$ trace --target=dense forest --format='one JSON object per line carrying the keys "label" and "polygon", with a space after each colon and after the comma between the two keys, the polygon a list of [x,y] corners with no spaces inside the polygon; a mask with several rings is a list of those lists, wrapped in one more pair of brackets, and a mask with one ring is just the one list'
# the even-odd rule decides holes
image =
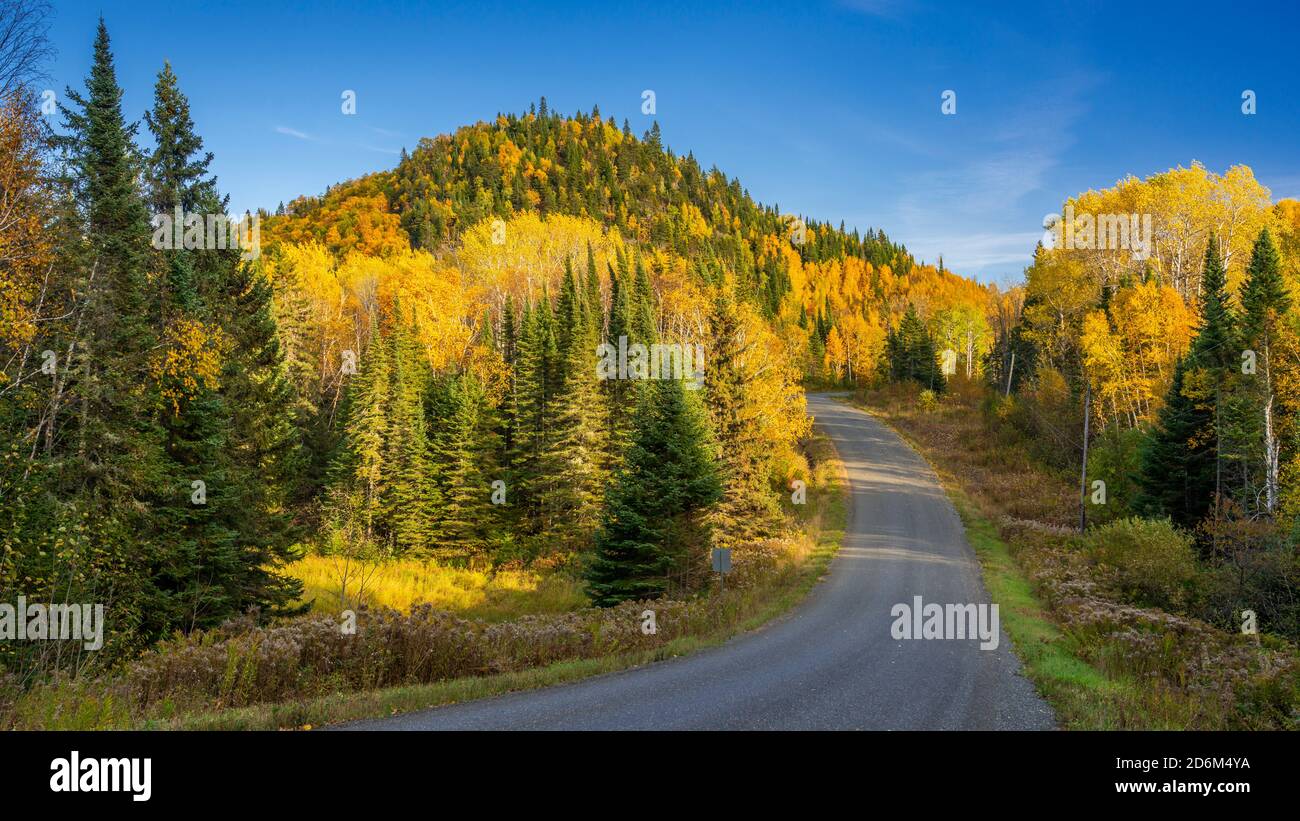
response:
{"label": "dense forest", "polygon": [[[668,149],[656,124],[640,136],[596,110],[564,117],[545,102],[421,142],[394,167],[245,218],[260,225],[261,252],[252,260],[237,248],[157,247],[158,214],[223,214],[227,207],[177,75],[161,65],[143,133],[123,117],[108,32],[101,21],[84,90],[69,90],[52,129],[26,85],[5,89],[0,130],[0,592],[49,600],[107,602],[110,614],[109,656],[126,657],[172,633],[213,627],[253,609],[263,619],[309,607],[287,567],[306,552],[370,559],[423,559],[451,565],[566,568],[580,575],[595,605],[708,590],[710,548],[733,547],[739,562],[786,526],[791,483],[807,473],[805,388],[909,382],[931,403],[953,379],[987,384],[1004,422],[1019,429],[1047,463],[1105,479],[1110,499],[1092,518],[1163,517],[1196,536],[1206,562],[1252,562],[1272,601],[1295,595],[1295,529],[1300,509],[1300,324],[1289,294],[1300,273],[1300,206],[1274,202],[1245,166],[1216,175],[1196,164],[1071,199],[1074,212],[1153,214],[1153,252],[1039,246],[1023,287],[1004,292],[915,259],[882,231],[853,232],[762,205],[722,172]],[[604,345],[626,360],[699,350],[698,371],[603,379],[597,365]],[[19,667],[52,650],[5,644],[4,661]]]}
{"label": "dense forest", "polygon": [[[941,337],[960,338],[968,372],[992,339],[984,317],[995,292],[915,260],[881,232],[848,232],[759,205],[734,181],[664,147],[657,124],[640,138],[593,113],[561,117],[545,104],[422,142],[394,168],[244,219],[260,228],[260,249],[211,247],[188,233],[227,208],[178,77],[161,65],[143,131],[125,120],[108,32],[101,21],[84,89],[68,89],[57,118],[45,116],[29,89],[18,84],[5,97],[1,164],[6,228],[3,235],[0,508],[0,589],[45,600],[106,602],[111,628],[105,658],[123,658],[174,632],[210,628],[254,608],[264,618],[303,611],[302,585],[285,569],[306,552],[365,560],[418,559],[471,567],[521,565],[576,571],[596,604],[706,590],[711,547],[734,547],[738,564],[786,526],[791,483],[806,473],[804,383],[848,383],[880,375],[884,350],[899,348],[932,384],[936,368],[917,364]],[[617,352],[625,379],[601,377],[597,367],[602,344]],[[57,649],[4,646],[18,667]]]}
{"label": "dense forest", "polygon": [[1142,214],[1151,220],[1149,249],[1040,246],[986,362],[989,382],[1007,400],[996,403],[997,426],[1013,429],[1040,460],[1081,476],[1080,525],[1167,520],[1192,544],[1191,556],[1152,559],[1137,586],[1176,590],[1185,610],[1231,630],[1241,626],[1243,613],[1255,614],[1276,633],[1300,637],[1298,528],[1300,524],[1300,395],[1298,385],[1300,318],[1290,296],[1300,278],[1300,202],[1274,201],[1244,165],[1216,174],[1195,163],[1143,179],[1127,178],[1108,190],[1085,192],[1065,204],[1077,214]]}

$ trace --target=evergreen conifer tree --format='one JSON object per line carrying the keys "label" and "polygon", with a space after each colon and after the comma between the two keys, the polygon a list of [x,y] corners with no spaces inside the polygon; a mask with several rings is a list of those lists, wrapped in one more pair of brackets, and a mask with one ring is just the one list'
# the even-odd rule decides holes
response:
{"label": "evergreen conifer tree", "polygon": [[1253,357],[1254,379],[1243,379],[1251,411],[1249,425],[1253,433],[1249,440],[1262,475],[1264,512],[1271,515],[1277,510],[1279,492],[1280,454],[1281,450],[1276,402],[1276,391],[1278,364],[1288,352],[1294,352],[1294,332],[1286,327],[1292,303],[1282,276],[1278,251],[1266,227],[1255,242],[1241,295],[1243,344]]}
{"label": "evergreen conifer tree", "polygon": [[427,362],[411,328],[401,321],[401,310],[397,308],[398,321],[386,340],[390,382],[389,405],[385,420],[388,433],[385,446],[382,508],[394,552],[400,555],[417,555],[432,549],[438,534],[434,525],[435,511],[441,500],[435,477],[425,412],[425,401],[430,379]]}
{"label": "evergreen conifer tree", "polygon": [[[166,546],[155,539],[158,522],[149,517],[149,503],[162,495],[189,495],[190,487],[169,485],[164,434],[155,411],[163,404],[150,370],[158,334],[150,307],[156,304],[149,288],[150,230],[146,208],[136,183],[138,167],[133,128],[125,123],[108,32],[100,19],[85,94],[68,88],[63,112],[66,136],[62,138],[74,193],[80,204],[77,230],[68,233],[84,245],[74,256],[86,266],[74,276],[73,289],[85,299],[76,330],[74,354],[63,380],[66,419],[61,421],[59,452],[50,443],[49,454],[59,462],[58,485],[91,525],[86,537],[113,573],[109,616],[125,623],[142,620],[157,605],[160,611],[172,612],[154,585],[148,568],[172,562]],[[156,636],[160,619],[142,628],[146,636]]]}
{"label": "evergreen conifer tree", "polygon": [[602,526],[596,538],[596,555],[587,575],[589,597],[599,606],[611,606],[627,600],[655,598],[665,593],[676,568],[707,560],[708,539],[701,515],[720,495],[720,483],[714,467],[714,454],[705,416],[678,379],[649,381],[641,394],[626,460],[609,492]]}
{"label": "evergreen conifer tree", "polygon": [[467,373],[445,378],[438,391],[440,410],[436,415],[437,434],[435,438],[436,469],[441,481],[441,490],[444,501],[442,515],[438,523],[439,537],[435,555],[446,559],[463,560],[482,552],[488,524],[490,498],[489,481],[482,471],[489,446],[487,441],[490,424],[482,386],[472,374]]}
{"label": "evergreen conifer tree", "polygon": [[356,374],[349,378],[339,446],[330,468],[331,506],[340,524],[350,534],[371,543],[376,541],[382,525],[382,492],[386,466],[384,461],[389,393],[391,389],[389,351],[379,331],[376,319],[372,317],[369,343]]}
{"label": "evergreen conifer tree", "polygon": [[1213,415],[1185,395],[1184,384],[1189,360],[1184,359],[1177,364],[1165,402],[1158,415],[1157,421],[1143,449],[1140,485],[1141,494],[1137,507],[1152,516],[1169,516],[1174,523],[1189,529],[1196,526],[1211,506],[1214,490],[1214,466],[1213,451],[1207,448],[1205,440],[1213,427]]}
{"label": "evergreen conifer tree", "polygon": [[1143,452],[1141,508],[1154,515],[1166,514],[1177,524],[1191,529],[1215,506],[1222,487],[1221,439],[1225,386],[1230,378],[1231,358],[1238,354],[1234,344],[1235,335],[1227,303],[1226,278],[1213,236],[1207,247],[1202,276],[1202,324],[1186,358],[1178,364],[1163,408]]}
{"label": "evergreen conifer tree", "polygon": [[770,484],[770,459],[759,434],[758,402],[751,394],[747,370],[755,364],[747,360],[754,356],[743,330],[742,320],[730,283],[725,283],[717,292],[709,319],[704,389],[722,466],[723,496],[711,513],[712,535],[720,548],[769,536],[780,516],[778,500]]}

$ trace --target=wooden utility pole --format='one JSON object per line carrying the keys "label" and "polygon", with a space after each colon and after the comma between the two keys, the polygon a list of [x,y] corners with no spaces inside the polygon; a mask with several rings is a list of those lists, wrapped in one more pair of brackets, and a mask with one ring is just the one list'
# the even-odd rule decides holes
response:
{"label": "wooden utility pole", "polygon": [[1080,522],[1079,526],[1081,534],[1085,532],[1087,519],[1086,514],[1087,486],[1087,466],[1089,435],[1090,407],[1090,382],[1085,379],[1085,400],[1083,426],[1082,464],[1080,498]]}

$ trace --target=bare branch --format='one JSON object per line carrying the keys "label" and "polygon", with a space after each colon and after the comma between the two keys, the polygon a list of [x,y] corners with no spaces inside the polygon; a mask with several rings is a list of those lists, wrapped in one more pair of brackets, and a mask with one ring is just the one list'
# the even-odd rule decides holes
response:
{"label": "bare branch", "polygon": [[42,65],[53,56],[54,51],[48,40],[49,17],[52,9],[47,0],[5,0],[0,5],[0,98],[6,98],[30,83],[45,76]]}

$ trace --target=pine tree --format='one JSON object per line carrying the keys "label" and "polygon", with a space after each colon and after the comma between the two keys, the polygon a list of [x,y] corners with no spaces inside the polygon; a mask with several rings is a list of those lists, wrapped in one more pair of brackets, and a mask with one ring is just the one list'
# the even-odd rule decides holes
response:
{"label": "pine tree", "polygon": [[1203,266],[1201,290],[1201,325],[1190,349],[1190,366],[1185,378],[1186,386],[1184,390],[1204,408],[1208,408],[1213,421],[1209,431],[1203,432],[1204,446],[1209,448],[1214,464],[1213,504],[1216,512],[1225,490],[1225,457],[1230,457],[1236,449],[1225,447],[1224,435],[1228,420],[1232,415],[1229,403],[1234,372],[1240,350],[1239,340],[1231,313],[1226,287],[1226,275],[1215,236],[1211,234],[1208,240]]}
{"label": "pine tree", "polygon": [[595,341],[599,343],[604,341],[604,322],[602,298],[599,277],[592,247],[589,241],[587,247],[587,263],[584,296],[589,319],[595,331]]}
{"label": "pine tree", "polygon": [[[258,268],[242,264],[234,250],[192,250],[178,247],[164,252],[169,266],[170,302],[162,313],[165,326],[189,333],[206,332],[220,349],[221,371],[217,384],[204,384],[162,416],[177,483],[185,487],[196,477],[208,484],[208,502],[196,508],[185,497],[160,500],[159,515],[187,520],[188,528],[167,527],[166,532],[189,536],[196,549],[184,562],[172,560],[174,596],[205,602],[185,607],[183,626],[210,626],[255,605],[270,613],[285,612],[301,590],[300,583],[276,573],[298,537],[287,508],[294,475],[300,470],[298,438],[288,411],[294,405],[292,387],[287,378],[272,309],[270,285]],[[221,210],[223,202],[208,171],[212,156],[202,152],[202,141],[194,131],[188,104],[169,66],[163,67],[155,91],[155,107],[144,116],[158,144],[145,166],[152,206],[167,214],[176,206],[187,212]]]}
{"label": "pine tree", "polygon": [[631,319],[630,326],[631,334],[637,341],[649,346],[656,342],[658,337],[655,320],[656,308],[654,297],[647,272],[639,253],[635,259],[635,288],[631,303]]}
{"label": "pine tree", "polygon": [[596,538],[596,555],[587,573],[588,595],[597,606],[612,606],[623,601],[658,597],[667,590],[675,569],[705,560],[708,548],[707,531],[700,514],[720,496],[720,484],[713,465],[714,455],[705,416],[678,379],[648,381],[642,394],[625,463],[609,492],[602,526]]}
{"label": "pine tree", "polygon": [[133,496],[131,464],[157,446],[158,430],[146,415],[138,413],[141,386],[147,384],[148,358],[156,340],[148,310],[148,242],[150,234],[146,210],[135,184],[134,128],[126,126],[121,109],[121,90],[117,83],[108,34],[102,18],[98,27],[86,97],[69,88],[65,94],[75,108],[63,107],[70,151],[86,207],[86,232],[93,256],[92,271],[85,288],[90,305],[82,347],[81,401],[78,455],[92,481],[111,493]]}
{"label": "pine tree", "polygon": [[[579,292],[570,257],[566,257],[564,275],[561,281],[561,291],[556,303],[555,315],[556,319],[557,352],[561,361],[566,358],[572,345],[579,314]],[[563,371],[562,365],[558,371]]]}
{"label": "pine tree", "polygon": [[564,478],[556,473],[559,464],[554,455],[556,432],[556,399],[562,375],[554,316],[549,299],[545,293],[536,305],[526,305],[520,336],[516,376],[521,420],[515,457],[512,464],[518,495],[527,512],[529,531],[544,542],[550,535],[556,523],[553,488]]}
{"label": "pine tree", "polygon": [[[616,352],[623,349],[630,351],[637,345],[644,345],[648,353],[657,340],[654,299],[647,272],[639,257],[634,262],[620,249],[616,254],[617,267],[610,266],[611,294],[608,322],[607,341]],[[630,368],[626,378],[604,379],[608,430],[606,462],[607,469],[613,469],[620,463],[631,432],[632,420],[639,401],[638,393],[643,386],[642,380],[636,379]],[[633,358],[628,354],[629,364]]]}
{"label": "pine tree", "polygon": [[537,324],[530,301],[524,299],[515,344],[515,356],[512,364],[510,384],[513,392],[506,410],[511,420],[512,439],[510,448],[506,453],[506,462],[509,470],[507,483],[513,498],[511,508],[520,515],[526,528],[531,528],[534,507],[529,496],[529,484],[527,480],[536,442],[537,411],[533,403],[543,388],[537,383],[538,369],[536,365],[538,338]]}
{"label": "pine tree", "polygon": [[826,345],[815,331],[809,335],[808,358],[809,356],[807,371],[814,384],[819,383],[828,376],[824,368],[826,352]]}
{"label": "pine tree", "polygon": [[[632,327],[632,285],[627,271],[625,259],[620,251],[617,256],[619,267],[610,267],[611,295],[607,335],[607,342],[616,351],[629,346],[636,340]],[[633,387],[625,378],[606,379],[604,385],[607,400],[611,435],[611,463],[617,461],[630,431],[630,415],[635,406]]]}
{"label": "pine tree", "polygon": [[[186,494],[173,492],[157,499],[153,507],[162,532],[168,534],[150,575],[160,595],[150,614],[146,629],[160,633],[178,626],[190,629],[215,625],[241,608],[238,584],[226,584],[240,578],[239,533],[232,527],[237,501],[229,468],[230,414],[223,397],[213,385],[205,384],[174,393],[171,401],[162,406],[160,423],[166,439],[168,488],[188,488],[196,480],[204,483],[204,504],[196,505]],[[201,324],[210,316],[206,301],[201,294],[203,265],[196,252],[178,248],[164,252],[167,273],[161,323],[167,331],[210,334],[209,344],[224,346],[225,337],[210,324]],[[172,119],[177,101],[186,106],[172,75],[168,84],[160,73],[155,109],[163,114],[145,113],[159,147],[145,165],[146,179],[161,165],[176,162],[192,142],[192,124],[186,115],[180,123]],[[159,188],[150,191],[150,204],[171,215],[180,183],[158,203]]]}
{"label": "pine tree", "polygon": [[629,344],[633,335],[632,304],[634,289],[623,252],[620,250],[616,252],[617,267],[610,265],[611,295],[610,314],[608,324],[608,339],[611,344],[617,346],[621,337],[628,337]]}
{"label": "pine tree", "polygon": [[749,360],[755,355],[749,346],[731,284],[727,283],[718,290],[709,319],[704,388],[722,465],[723,496],[711,513],[712,535],[718,547],[753,541],[770,535],[780,517],[779,504],[770,483],[770,455],[766,450],[759,431],[758,402],[750,393],[749,370],[757,365]]}
{"label": "pine tree", "polygon": [[394,306],[398,321],[387,338],[390,379],[389,409],[386,414],[387,437],[383,489],[383,512],[395,554],[414,555],[430,550],[438,536],[434,519],[442,497],[435,482],[430,440],[427,431],[425,401],[430,379],[428,364],[412,330],[403,322],[400,307]]}
{"label": "pine tree", "polygon": [[897,381],[911,380],[940,393],[947,387],[938,362],[936,347],[933,338],[917,313],[914,306],[909,303],[908,309],[896,330],[888,335],[886,345],[886,354],[892,380]]}
{"label": "pine tree", "polygon": [[519,358],[518,349],[518,326],[515,319],[513,299],[507,297],[502,310],[501,352],[503,361],[508,371],[506,393],[501,405],[501,424],[502,462],[508,462],[513,452],[518,434],[519,418],[519,398],[516,372]]}
{"label": "pine tree", "polygon": [[441,494],[444,501],[437,524],[438,534],[435,555],[442,559],[463,560],[483,551],[489,515],[489,483],[482,472],[488,446],[486,434],[490,426],[482,386],[471,373],[445,378],[436,391],[434,416],[437,432],[434,438],[435,470],[440,478]]}
{"label": "pine tree", "polygon": [[1153,516],[1169,516],[1174,523],[1188,529],[1195,527],[1210,508],[1214,493],[1214,452],[1211,446],[1214,421],[1213,413],[1198,405],[1183,392],[1189,360],[1183,358],[1176,366],[1166,399],[1142,452],[1141,493],[1137,508]]}
{"label": "pine tree", "polygon": [[1275,390],[1277,363],[1293,338],[1286,325],[1292,303],[1282,276],[1278,252],[1266,227],[1255,242],[1247,271],[1247,278],[1241,294],[1243,344],[1255,357],[1256,380],[1246,379],[1246,390],[1253,402],[1256,430],[1252,439],[1262,467],[1264,486],[1264,511],[1271,515],[1276,512],[1279,494],[1280,438],[1277,431]]}
{"label": "pine tree", "polygon": [[551,488],[552,495],[548,506],[556,511],[557,530],[556,535],[560,545],[569,549],[585,548],[598,523],[599,504],[605,477],[604,469],[606,446],[602,418],[602,396],[596,372],[596,329],[583,293],[569,288],[570,277],[566,276],[565,292],[560,304],[568,313],[559,317],[566,343],[563,352],[563,386],[556,401],[556,439],[553,453],[554,467],[563,479]]}
{"label": "pine tree", "polygon": [[75,255],[86,262],[73,287],[84,299],[72,360],[67,363],[62,400],[53,404],[49,430],[59,427],[59,452],[50,454],[60,461],[59,486],[92,524],[88,539],[115,574],[100,595],[111,595],[110,617],[131,624],[158,601],[147,567],[163,561],[164,543],[155,540],[156,522],[150,520],[148,503],[160,494],[189,494],[189,486],[169,486],[162,430],[153,411],[162,404],[149,370],[157,336],[150,308],[156,304],[148,287],[150,230],[145,205],[136,184],[137,161],[132,128],[125,123],[107,29],[100,19],[85,95],[68,88],[62,109],[67,137],[61,138],[81,208],[79,239],[85,250]]}
{"label": "pine tree", "polygon": [[331,508],[337,523],[353,541],[376,542],[382,525],[381,493],[385,476],[384,444],[388,436],[386,415],[391,387],[389,353],[375,320],[372,316],[369,343],[356,374],[349,379],[339,445],[330,468]]}
{"label": "pine tree", "polygon": [[1212,507],[1217,510],[1222,488],[1222,460],[1225,386],[1230,376],[1235,334],[1227,303],[1226,278],[1213,236],[1207,247],[1202,276],[1202,324],[1187,356],[1178,363],[1167,397],[1143,453],[1140,508],[1153,515],[1167,515],[1182,527],[1194,528]]}
{"label": "pine tree", "polygon": [[143,115],[157,146],[148,160],[146,177],[149,191],[149,204],[155,213],[171,215],[177,205],[185,212],[215,212],[225,205],[216,190],[216,180],[208,172],[213,156],[211,152],[203,152],[203,140],[195,133],[188,100],[179,88],[178,81],[169,62],[165,62],[156,82],[154,108]]}
{"label": "pine tree", "polygon": [[1224,372],[1231,370],[1238,355],[1237,340],[1226,287],[1226,274],[1215,236],[1210,234],[1203,264],[1201,291],[1201,325],[1191,347],[1191,354],[1196,360],[1196,367],[1214,369],[1216,379],[1221,379]]}
{"label": "pine tree", "polygon": [[274,314],[272,287],[263,274],[251,266],[239,266],[227,286],[233,316],[227,329],[234,342],[226,360],[220,385],[230,414],[230,474],[236,497],[237,529],[244,545],[243,568],[234,581],[245,592],[239,609],[256,604],[272,614],[280,611],[299,596],[297,583],[275,574],[275,569],[292,559],[292,547],[301,537],[290,507],[295,481],[306,460],[292,412],[296,397],[287,371]]}

